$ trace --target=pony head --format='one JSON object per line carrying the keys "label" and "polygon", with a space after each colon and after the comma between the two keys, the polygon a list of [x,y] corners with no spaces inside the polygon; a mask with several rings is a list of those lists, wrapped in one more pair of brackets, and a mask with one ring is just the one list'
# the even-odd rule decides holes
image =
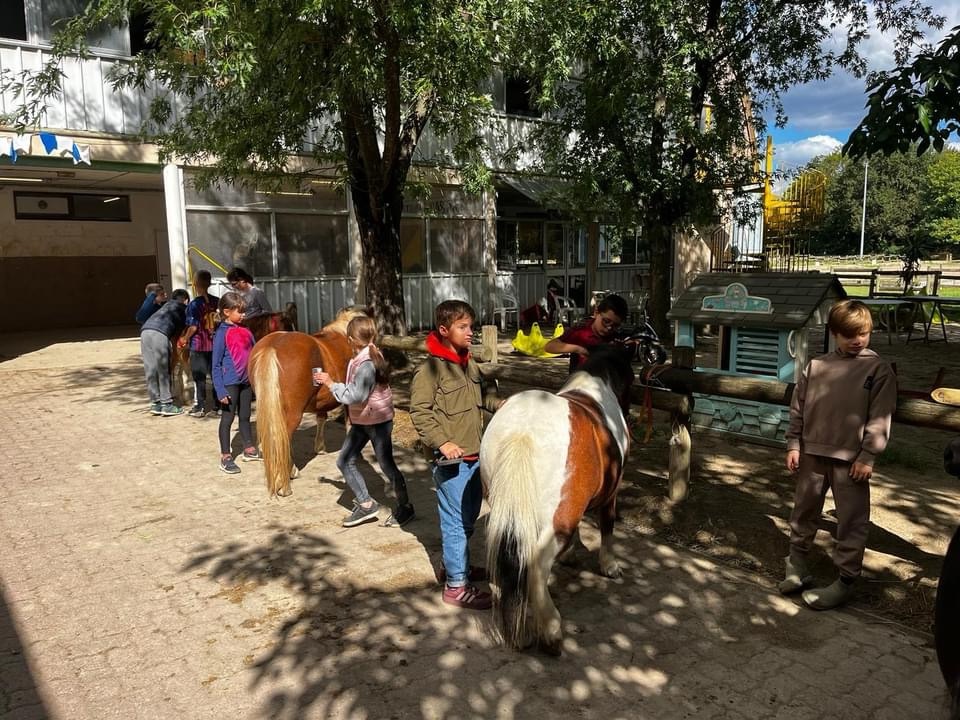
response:
{"label": "pony head", "polygon": [[629,415],[630,392],[634,377],[631,361],[633,348],[620,343],[610,343],[597,346],[591,350],[586,360],[578,368],[578,372],[584,372],[598,378],[606,384],[618,399],[625,416]]}

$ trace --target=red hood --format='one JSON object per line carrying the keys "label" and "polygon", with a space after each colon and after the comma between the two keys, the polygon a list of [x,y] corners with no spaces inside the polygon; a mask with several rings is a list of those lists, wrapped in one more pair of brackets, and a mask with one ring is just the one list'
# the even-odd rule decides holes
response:
{"label": "red hood", "polygon": [[469,349],[459,353],[452,348],[445,345],[435,329],[426,337],[426,348],[431,355],[456,363],[465,368],[468,364],[470,359],[470,354]]}

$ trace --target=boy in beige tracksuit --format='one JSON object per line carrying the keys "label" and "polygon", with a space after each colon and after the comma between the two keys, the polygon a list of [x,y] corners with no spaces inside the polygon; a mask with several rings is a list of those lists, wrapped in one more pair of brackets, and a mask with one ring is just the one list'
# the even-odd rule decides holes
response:
{"label": "boy in beige tracksuit", "polygon": [[797,382],[791,402],[785,466],[791,471],[798,471],[794,508],[790,518],[790,553],[786,560],[785,578],[778,587],[785,594],[803,590],[813,579],[807,568],[807,556],[814,541],[827,490],[831,488],[838,518],[834,561],[840,577],[830,586],[806,590],[801,597],[813,609],[826,610],[844,603],[852,594],[855,580],[860,576],[868,531],[870,511],[870,480],[876,455],[885,450],[897,401],[896,377],[889,364],[868,348],[873,323],[868,306],[855,300],[843,300],[834,305],[828,317],[828,328],[836,343],[836,351],[812,359]]}

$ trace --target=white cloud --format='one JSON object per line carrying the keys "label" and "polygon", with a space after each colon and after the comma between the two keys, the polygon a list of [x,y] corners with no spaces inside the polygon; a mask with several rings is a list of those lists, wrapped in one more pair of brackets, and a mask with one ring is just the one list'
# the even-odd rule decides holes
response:
{"label": "white cloud", "polygon": [[816,135],[797,141],[783,143],[774,147],[774,167],[778,170],[786,170],[801,167],[817,156],[826,155],[841,147],[843,143],[835,138],[828,135]]}

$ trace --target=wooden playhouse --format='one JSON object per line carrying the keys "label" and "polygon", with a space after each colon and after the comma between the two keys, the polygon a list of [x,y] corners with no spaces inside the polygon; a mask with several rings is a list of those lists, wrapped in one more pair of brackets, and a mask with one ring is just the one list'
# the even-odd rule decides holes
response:
{"label": "wooden playhouse", "polygon": [[[716,353],[706,360],[707,367],[697,367],[697,372],[720,373],[793,382],[815,350],[811,351],[811,330],[823,330],[831,305],[846,295],[839,281],[834,275],[818,273],[737,273],[720,272],[700,275],[678,297],[667,316],[675,325],[675,345],[695,348],[698,329],[709,325],[717,339]],[[695,405],[691,423],[696,427],[715,430],[772,443],[782,443],[789,420],[788,407],[748,400],[695,393]]]}

